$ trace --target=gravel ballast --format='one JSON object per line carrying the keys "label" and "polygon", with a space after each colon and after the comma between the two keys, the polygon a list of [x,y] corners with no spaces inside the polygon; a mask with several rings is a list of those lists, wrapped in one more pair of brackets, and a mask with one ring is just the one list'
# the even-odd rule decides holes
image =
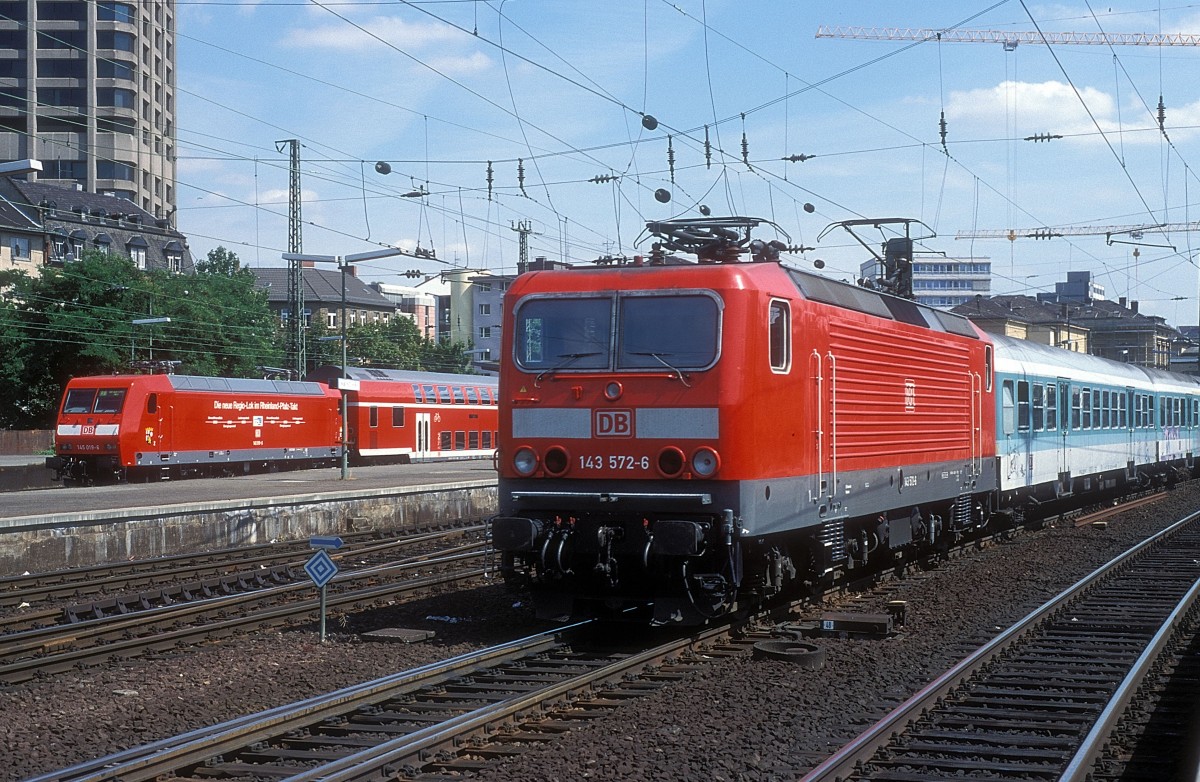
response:
{"label": "gravel ballast", "polygon": [[[1105,527],[1067,525],[1031,532],[909,577],[838,606],[839,611],[883,612],[888,600],[907,600],[906,625],[889,640],[823,638],[816,642],[826,651],[825,668],[813,672],[783,661],[738,658],[702,667],[686,680],[651,693],[556,740],[478,775],[485,780],[710,780],[738,781],[795,779],[980,644],[1074,582],[1160,528],[1200,506],[1200,485],[1193,481],[1154,504],[1111,518]],[[526,635],[549,626],[534,619],[529,605],[497,584],[332,620],[330,641],[320,644],[315,627],[228,639],[206,646],[64,674],[0,689],[0,777],[18,781],[123,749]],[[434,640],[416,644],[362,641],[357,634],[382,627],[432,629]]]}

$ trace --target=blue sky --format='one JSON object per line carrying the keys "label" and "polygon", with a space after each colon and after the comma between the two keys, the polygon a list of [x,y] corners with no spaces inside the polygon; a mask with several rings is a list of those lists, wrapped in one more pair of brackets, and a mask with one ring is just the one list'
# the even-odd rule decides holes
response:
{"label": "blue sky", "polygon": [[[1145,233],[1142,246],[1106,242],[1105,236],[1073,235],[1052,240],[956,239],[959,232],[1195,222],[1200,201],[1200,48],[1178,47],[966,44],[816,38],[818,25],[1057,32],[1200,32],[1200,3],[1088,3],[694,0],[353,2],[184,0],[178,1],[178,221],[198,258],[222,244],[253,265],[276,266],[287,247],[287,155],[277,151],[276,140],[301,140],[304,253],[343,255],[388,246],[435,251],[437,261],[402,257],[363,264],[361,276],[403,284],[405,269],[432,273],[456,266],[514,272],[518,256],[516,223],[531,225],[530,255],[577,262],[649,250],[638,238],[645,221],[697,214],[697,207],[774,220],[796,246],[816,247],[792,257],[803,266],[821,258],[829,275],[850,280],[867,253],[841,230],[815,241],[829,222],[868,217],[917,217],[936,233],[921,248],[957,257],[984,256],[993,260],[995,294],[1048,291],[1071,270],[1092,270],[1112,300],[1125,295],[1176,325],[1197,323],[1198,233]],[[1155,119],[1160,94],[1166,107],[1165,137]],[[942,111],[948,124],[944,151],[938,129]],[[374,171],[381,159],[393,168],[387,177]],[[1023,141],[1036,134],[1062,135],[1050,141]],[[655,199],[659,188],[671,192],[668,204]]]}

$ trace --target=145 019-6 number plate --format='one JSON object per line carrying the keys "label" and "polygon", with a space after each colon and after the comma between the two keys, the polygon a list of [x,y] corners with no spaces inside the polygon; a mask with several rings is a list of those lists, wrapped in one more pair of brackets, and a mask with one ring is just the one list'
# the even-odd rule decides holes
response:
{"label": "145 019-6 number plate", "polygon": [[650,458],[646,456],[616,455],[582,455],[578,457],[580,469],[601,470],[648,470],[650,466]]}

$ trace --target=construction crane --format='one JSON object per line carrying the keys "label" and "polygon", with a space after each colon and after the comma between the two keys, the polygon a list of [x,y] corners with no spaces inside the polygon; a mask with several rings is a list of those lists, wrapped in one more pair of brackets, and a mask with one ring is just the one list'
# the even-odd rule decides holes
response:
{"label": "construction crane", "polygon": [[1136,238],[1146,233],[1163,233],[1200,231],[1200,221],[1199,222],[1173,223],[1099,226],[1071,226],[1026,228],[962,231],[956,232],[955,239],[1007,239],[1014,242],[1017,238],[1031,238],[1038,239],[1070,236],[1113,235],[1129,235]]}
{"label": "construction crane", "polygon": [[870,27],[819,25],[816,38],[837,38],[863,40],[936,41],[947,43],[1001,43],[1006,50],[1012,51],[1020,44],[1085,45],[1113,46],[1118,45],[1159,46],[1200,46],[1200,35],[1179,33],[1093,33],[984,30]]}

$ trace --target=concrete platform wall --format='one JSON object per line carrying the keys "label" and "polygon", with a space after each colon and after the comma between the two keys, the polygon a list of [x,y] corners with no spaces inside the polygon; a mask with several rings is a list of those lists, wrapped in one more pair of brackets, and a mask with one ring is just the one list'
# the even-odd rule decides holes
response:
{"label": "concrete platform wall", "polygon": [[496,512],[496,482],[481,481],[476,484],[382,491],[331,493],[282,499],[247,500],[120,510],[5,520],[0,527],[0,577],[122,561],[188,553],[251,544],[374,529],[416,529],[435,522],[466,518],[482,519]]}

